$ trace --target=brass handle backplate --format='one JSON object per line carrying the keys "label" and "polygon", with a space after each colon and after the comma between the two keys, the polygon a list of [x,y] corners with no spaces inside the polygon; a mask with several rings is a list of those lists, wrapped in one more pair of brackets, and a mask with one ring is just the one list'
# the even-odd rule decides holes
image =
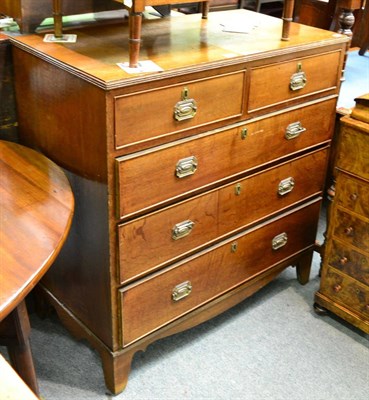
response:
{"label": "brass handle backplate", "polygon": [[192,285],[190,281],[186,281],[182,283],[175,286],[172,291],[172,300],[174,301],[178,301],[186,297],[191,293],[192,289]]}
{"label": "brass handle backplate", "polygon": [[182,91],[181,97],[181,101],[177,102],[174,107],[174,119],[178,121],[181,121],[193,118],[196,114],[197,110],[197,104],[195,100],[193,99],[189,99],[188,96],[188,89],[185,87]]}
{"label": "brass handle backplate", "polygon": [[288,238],[286,233],[284,232],[276,236],[272,239],[272,249],[275,250],[281,248],[287,244],[287,242]]}
{"label": "brass handle backplate", "polygon": [[290,79],[290,89],[293,91],[299,90],[305,87],[305,86],[307,82],[307,78],[305,72],[302,71],[302,64],[298,62],[297,67],[297,72],[292,75]]}
{"label": "brass handle backplate", "polygon": [[303,127],[300,121],[296,121],[298,122],[294,122],[288,125],[285,132],[285,138],[288,140],[294,139],[296,138],[302,133],[306,131],[306,128]]}
{"label": "brass handle backplate", "polygon": [[288,177],[287,179],[281,180],[278,186],[278,194],[282,196],[287,194],[291,192],[294,188],[295,182],[293,178],[294,177]]}
{"label": "brass handle backplate", "polygon": [[198,160],[195,156],[192,156],[185,158],[178,161],[176,165],[176,171],[175,173],[178,178],[182,178],[187,176],[192,175],[196,172],[198,164]]}
{"label": "brass handle backplate", "polygon": [[177,240],[187,236],[191,233],[194,226],[194,222],[190,220],[188,220],[175,224],[173,228],[172,229],[172,239]]}

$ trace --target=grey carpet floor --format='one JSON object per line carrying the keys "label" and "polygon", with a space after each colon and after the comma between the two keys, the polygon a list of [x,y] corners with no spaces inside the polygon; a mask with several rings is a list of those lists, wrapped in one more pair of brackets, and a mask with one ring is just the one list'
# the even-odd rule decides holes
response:
{"label": "grey carpet floor", "polygon": [[[150,345],[146,351],[135,354],[126,391],[114,397],[117,400],[148,400],[201,399],[286,400],[369,400],[369,336],[332,316],[318,316],[313,309],[314,294],[320,285],[318,276],[320,257],[316,253],[309,283],[302,287],[296,280],[294,267],[288,268],[274,281],[253,296],[221,315],[192,329],[161,340]],[[63,327],[56,317],[42,320],[32,313],[31,317],[32,331],[31,340],[42,398],[46,400],[100,400],[113,398],[106,392],[99,355],[85,343],[76,341]]]}
{"label": "grey carpet floor", "polygon": [[[369,337],[340,320],[329,316],[317,316],[313,310],[313,296],[319,285],[319,257],[316,255],[310,282],[303,287],[296,282],[294,268],[286,269],[278,279],[253,296],[224,314],[197,327],[157,342],[149,346],[145,353],[136,353],[127,387],[116,399],[187,399],[314,400],[369,400]],[[32,316],[32,344],[42,397],[47,400],[88,399],[97,400],[112,398],[106,393],[99,356],[87,344],[75,341],[56,319],[39,320],[36,316]]]}

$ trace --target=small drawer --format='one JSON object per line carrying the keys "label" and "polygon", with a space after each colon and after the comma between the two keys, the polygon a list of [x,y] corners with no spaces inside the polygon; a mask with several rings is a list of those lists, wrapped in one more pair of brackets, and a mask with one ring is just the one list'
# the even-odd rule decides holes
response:
{"label": "small drawer", "polygon": [[340,77],[341,72],[339,68],[342,55],[340,51],[296,59],[292,61],[282,62],[266,66],[251,69],[250,85],[248,107],[248,112],[250,113],[268,109],[279,109],[289,104],[305,101],[309,97],[316,96],[321,97],[330,94],[338,93]]}
{"label": "small drawer", "polygon": [[320,194],[322,190],[325,168],[327,160],[327,148],[283,164],[279,166],[204,194],[118,226],[120,270],[120,279],[122,283],[152,271],[204,246],[217,239],[262,218],[268,216],[309,197]]}
{"label": "small drawer", "polygon": [[158,88],[115,97],[115,145],[117,149],[163,136],[169,136],[175,133],[191,130],[200,126],[206,126],[218,121],[226,121],[236,117],[240,117],[243,113],[245,78],[245,69],[234,72],[186,82],[174,85],[169,85]]}
{"label": "small drawer", "polygon": [[[342,124],[337,161],[337,167],[344,170],[359,176],[369,181],[369,124],[365,124],[360,121],[356,121],[345,117],[342,120]],[[363,130],[359,130],[361,126]]]}
{"label": "small drawer", "polygon": [[369,288],[363,285],[352,278],[337,271],[332,268],[328,268],[326,272],[324,272],[321,283],[321,287],[319,291],[324,294],[332,300],[358,313],[362,314],[367,318],[369,315]]}
{"label": "small drawer", "polygon": [[125,288],[119,291],[121,306],[121,320],[123,336],[123,347],[154,331],[252,278],[274,265],[314,245],[316,230],[316,223],[320,206],[320,200],[304,208],[271,221],[267,224],[243,233],[180,262],[170,268]]}
{"label": "small drawer", "polygon": [[335,209],[332,219],[334,225],[332,229],[333,233],[333,236],[342,240],[347,243],[352,245],[365,252],[369,252],[369,220],[365,220],[343,211],[339,209]]}
{"label": "small drawer", "polygon": [[190,139],[174,142],[169,145],[157,147],[151,150],[117,158],[119,211],[118,217],[123,218],[144,210],[167,204],[196,191],[199,192],[209,186],[249,171],[253,169],[330,140],[332,134],[335,109],[335,98],[291,111],[245,124],[239,124]]}
{"label": "small drawer", "polygon": [[369,184],[361,180],[355,178],[344,173],[339,171],[337,175],[336,184],[336,191],[334,199],[335,204],[336,204],[365,217],[369,218]]}
{"label": "small drawer", "polygon": [[359,252],[352,249],[348,246],[342,244],[334,240],[328,242],[326,254],[327,256],[327,261],[329,265],[341,271],[368,286],[369,286],[369,257]]}

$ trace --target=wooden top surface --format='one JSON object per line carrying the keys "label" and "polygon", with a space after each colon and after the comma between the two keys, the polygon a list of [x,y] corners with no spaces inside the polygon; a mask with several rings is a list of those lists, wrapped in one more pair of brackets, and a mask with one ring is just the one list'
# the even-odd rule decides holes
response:
{"label": "wooden top surface", "polygon": [[74,200],[68,180],[60,168],[43,156],[35,151],[11,142],[0,141],[0,291],[0,321],[19,304],[35,285],[53,262],[66,238],[71,224],[74,207]]}
{"label": "wooden top surface", "polygon": [[[180,15],[159,19],[148,19],[143,21],[140,61],[150,60],[162,68],[164,72],[129,74],[116,65],[128,61],[128,20],[124,20],[119,24],[69,29],[63,33],[77,34],[77,43],[47,43],[43,42],[44,34],[14,36],[10,39],[15,45],[104,88],[114,88],[134,83],[183,73],[201,71],[216,66],[231,65],[240,62],[263,58],[269,55],[277,55],[326,45],[346,42],[348,38],[344,35],[294,23],[291,24],[290,41],[281,41],[283,20],[246,10],[231,10],[220,12],[210,12],[207,20],[202,19],[200,14]],[[249,30],[248,33],[223,32],[223,25],[234,28],[240,26]]]}

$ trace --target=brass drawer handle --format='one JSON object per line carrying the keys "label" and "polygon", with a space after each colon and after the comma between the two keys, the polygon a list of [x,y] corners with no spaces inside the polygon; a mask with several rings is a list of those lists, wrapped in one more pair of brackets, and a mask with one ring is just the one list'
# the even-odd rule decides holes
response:
{"label": "brass drawer handle", "polygon": [[186,297],[191,293],[192,289],[192,285],[190,281],[186,281],[182,283],[175,286],[172,291],[172,300],[177,302],[178,301]]}
{"label": "brass drawer handle", "polygon": [[278,194],[282,196],[287,194],[291,192],[294,188],[295,182],[293,178],[294,177],[288,177],[287,179],[281,180],[278,186]]}
{"label": "brass drawer handle", "polygon": [[188,90],[186,86],[182,91],[181,97],[181,101],[177,102],[174,107],[174,119],[178,121],[181,121],[193,118],[196,114],[197,110],[197,105],[195,100],[193,99],[189,99],[188,96]]}
{"label": "brass drawer handle", "polygon": [[286,233],[284,232],[276,236],[272,239],[272,249],[275,250],[279,249],[283,247],[287,244],[288,237]]}
{"label": "brass drawer handle", "polygon": [[343,265],[347,264],[348,260],[348,258],[344,256],[340,258],[339,262],[342,266]]}
{"label": "brass drawer handle", "polygon": [[177,240],[187,236],[191,233],[194,226],[194,222],[190,220],[187,220],[182,222],[175,224],[173,228],[172,229],[172,239]]}
{"label": "brass drawer handle", "polygon": [[302,64],[298,62],[297,67],[297,72],[292,75],[290,79],[290,88],[292,91],[296,91],[301,89],[304,88],[307,82],[307,78],[305,72],[302,71]]}
{"label": "brass drawer handle", "polygon": [[285,132],[285,138],[288,140],[294,139],[296,138],[302,133],[306,131],[306,128],[303,127],[300,121],[296,121],[298,122],[294,122],[288,125]]}
{"label": "brass drawer handle", "polygon": [[198,164],[198,160],[195,156],[191,156],[186,158],[182,159],[179,160],[176,165],[176,175],[178,178],[182,178],[187,176],[192,175],[196,172]]}
{"label": "brass drawer handle", "polygon": [[342,290],[342,286],[338,284],[335,284],[333,287],[334,292],[338,293],[339,292]]}
{"label": "brass drawer handle", "polygon": [[358,194],[356,193],[352,193],[349,197],[351,201],[356,201],[358,198]]}
{"label": "brass drawer handle", "polygon": [[348,227],[344,229],[344,233],[348,236],[352,236],[354,232],[354,228],[350,226],[351,227]]}

